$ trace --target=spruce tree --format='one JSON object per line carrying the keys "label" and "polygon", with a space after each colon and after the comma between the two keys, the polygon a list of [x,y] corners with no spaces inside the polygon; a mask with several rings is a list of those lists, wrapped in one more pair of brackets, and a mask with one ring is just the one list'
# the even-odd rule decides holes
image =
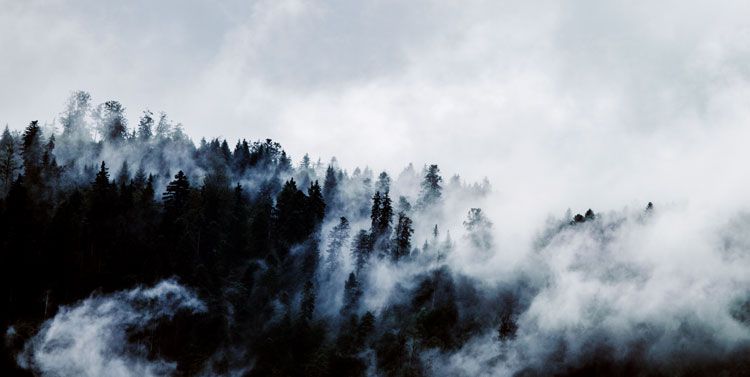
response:
{"label": "spruce tree", "polygon": [[341,257],[340,252],[349,237],[350,225],[346,217],[340,217],[339,222],[329,233],[329,242],[327,250],[326,264],[328,274],[339,268]]}
{"label": "spruce tree", "polygon": [[276,237],[278,242],[285,247],[304,241],[311,229],[314,217],[309,209],[307,197],[297,187],[295,180],[291,177],[284,185],[276,200]]}
{"label": "spruce tree", "polygon": [[356,271],[358,273],[364,268],[368,261],[372,252],[373,248],[373,243],[372,236],[368,232],[361,229],[353,241],[353,245],[352,252],[354,258]]}
{"label": "spruce tree", "polygon": [[318,181],[317,180],[310,184],[308,191],[308,200],[307,200],[309,212],[312,219],[312,228],[317,227],[322,221],[325,215],[326,207],[326,203],[324,200]]}
{"label": "spruce tree", "polygon": [[338,185],[338,181],[336,176],[336,172],[333,166],[329,165],[326,170],[326,175],[324,180],[323,191],[323,196],[326,203],[330,209],[334,209],[338,207],[336,200],[338,193],[337,187]]}
{"label": "spruce tree", "polygon": [[6,127],[0,139],[0,198],[6,195],[9,191],[19,167],[18,159],[16,155],[16,150],[15,141],[7,126]]}
{"label": "spruce tree", "polygon": [[480,208],[471,208],[467,215],[467,219],[463,223],[467,231],[467,236],[474,246],[481,250],[489,250],[492,246],[493,242],[491,233],[492,223],[485,217]]}
{"label": "spruce tree", "polygon": [[138,140],[141,142],[146,142],[150,141],[153,136],[153,129],[154,121],[153,114],[150,110],[145,110],[139,122],[137,133]]}
{"label": "spruce tree", "polygon": [[433,205],[440,201],[442,194],[442,188],[441,184],[442,180],[438,166],[433,164],[426,168],[424,178],[421,184],[421,190],[419,204],[423,207],[428,207]]}
{"label": "spruce tree", "polygon": [[380,211],[380,215],[377,223],[377,227],[379,236],[384,237],[390,237],[391,227],[393,217],[393,213],[392,202],[387,191],[386,191],[382,198],[382,202]]}
{"label": "spruce tree", "polygon": [[99,129],[102,136],[106,141],[113,143],[119,143],[125,140],[127,136],[127,121],[125,117],[125,108],[119,101],[108,101],[97,108],[96,115],[99,121]]}
{"label": "spruce tree", "polygon": [[403,213],[399,213],[398,217],[398,221],[396,229],[395,242],[395,246],[393,252],[393,259],[398,260],[409,255],[411,248],[411,237],[414,231],[412,227],[412,220]]}
{"label": "spruce tree", "polygon": [[378,190],[374,195],[372,199],[372,204],[370,213],[371,223],[371,232],[375,235],[379,235],[378,231],[379,231],[380,227],[381,215],[382,201],[381,194]]}
{"label": "spruce tree", "polygon": [[347,315],[355,311],[359,305],[359,301],[362,295],[362,289],[360,283],[357,278],[354,272],[351,272],[345,282],[344,289],[344,296],[342,310],[341,308],[342,315]]}
{"label": "spruce tree", "polygon": [[124,160],[122,164],[118,173],[116,181],[119,185],[123,185],[127,184],[130,180],[131,179],[130,174],[131,174],[127,160]]}
{"label": "spruce tree", "polygon": [[379,174],[377,183],[376,184],[376,190],[384,193],[388,193],[390,190],[391,179],[388,174],[384,171]]}
{"label": "spruce tree", "polygon": [[32,185],[36,185],[40,183],[41,175],[41,169],[42,157],[44,152],[42,146],[42,132],[38,124],[38,121],[32,121],[26,128],[22,136],[22,154],[25,179],[26,183]]}
{"label": "spruce tree", "polygon": [[165,192],[163,193],[162,198],[166,212],[170,217],[179,215],[184,211],[187,205],[190,191],[190,184],[187,177],[182,170],[179,170],[177,174],[173,177],[176,178],[168,184]]}

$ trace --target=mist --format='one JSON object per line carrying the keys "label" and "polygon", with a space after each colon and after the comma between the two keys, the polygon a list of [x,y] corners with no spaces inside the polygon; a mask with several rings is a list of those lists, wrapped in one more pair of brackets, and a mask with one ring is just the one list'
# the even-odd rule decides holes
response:
{"label": "mist", "polygon": [[[241,375],[388,375],[473,376],[596,375],[747,375],[750,346],[750,225],[748,153],[748,86],[745,5],[740,2],[547,2],[367,2],[283,1],[100,4],[92,1],[0,3],[0,43],[8,55],[0,63],[0,124],[8,124],[0,142],[0,220],[5,312],[0,323],[5,334],[3,367],[20,375]],[[140,296],[161,290],[145,306]]]}
{"label": "mist", "polygon": [[104,296],[97,295],[86,299],[72,307],[61,307],[55,317],[44,323],[39,332],[27,343],[24,352],[18,356],[19,364],[26,368],[32,369],[41,375],[116,376],[163,376],[172,375],[176,365],[160,360],[147,360],[145,356],[147,352],[142,346],[128,344],[126,331],[144,328],[155,321],[164,318],[170,319],[179,310],[198,312],[207,310],[193,293],[171,281],[164,281],[153,287],[140,288]]}

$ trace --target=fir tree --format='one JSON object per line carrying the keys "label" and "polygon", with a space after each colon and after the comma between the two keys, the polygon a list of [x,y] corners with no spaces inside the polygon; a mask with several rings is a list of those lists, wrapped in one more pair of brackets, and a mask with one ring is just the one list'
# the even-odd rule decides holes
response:
{"label": "fir tree", "polygon": [[391,227],[393,214],[392,202],[387,191],[382,198],[381,208],[379,212],[379,218],[377,222],[377,232],[379,236],[384,237],[390,237]]}
{"label": "fir tree", "polygon": [[396,226],[395,245],[393,255],[393,260],[398,260],[407,256],[408,256],[411,249],[411,237],[414,231],[412,227],[412,221],[409,217],[402,213],[399,213],[397,227]]}
{"label": "fir tree", "polygon": [[312,220],[312,227],[314,228],[318,226],[322,221],[325,215],[326,205],[319,185],[317,180],[310,184],[308,191],[308,206],[309,210]]}
{"label": "fir tree", "polygon": [[0,197],[5,196],[9,191],[19,167],[19,164],[17,160],[15,141],[7,126],[6,127],[0,139]]}
{"label": "fir tree", "polygon": [[186,208],[190,191],[190,185],[187,177],[181,169],[174,177],[174,180],[168,184],[165,192],[163,193],[162,198],[165,209],[169,214],[174,215],[180,214]]}
{"label": "fir tree", "polygon": [[370,213],[371,223],[371,231],[374,235],[378,235],[378,231],[380,227],[381,215],[382,201],[381,194],[378,190],[372,198],[372,204]]}
{"label": "fir tree", "polygon": [[480,208],[471,208],[467,215],[467,219],[463,223],[467,231],[467,235],[472,244],[480,250],[490,250],[493,244],[491,231],[492,223],[485,217]]}
{"label": "fir tree", "polygon": [[125,108],[119,101],[108,101],[99,106],[96,112],[96,116],[99,121],[99,129],[104,140],[114,143],[119,143],[125,140],[127,135],[127,121],[125,117]]}
{"label": "fir tree", "polygon": [[334,209],[338,207],[336,200],[338,193],[338,181],[336,176],[336,172],[333,166],[329,165],[326,170],[326,174],[323,187],[323,193],[324,199],[329,208]]}
{"label": "fir tree", "polygon": [[153,136],[153,129],[154,121],[153,114],[150,110],[145,110],[139,122],[137,133],[138,140],[142,142],[146,142],[150,141]]}
{"label": "fir tree", "polygon": [[293,178],[285,183],[277,198],[276,205],[276,227],[277,241],[286,247],[304,241],[311,230],[311,226],[313,223],[313,216],[309,216],[308,203],[307,197],[297,187],[296,183]]}
{"label": "fir tree", "polygon": [[367,264],[373,249],[373,241],[371,236],[368,232],[361,229],[353,241],[353,246],[352,251],[355,263],[356,272],[359,273],[365,266]]}
{"label": "fir tree", "polygon": [[348,277],[345,283],[344,288],[344,296],[342,310],[341,308],[342,315],[346,315],[354,311],[358,308],[359,302],[363,292],[360,283],[357,278],[354,272],[351,272]]}
{"label": "fir tree", "polygon": [[421,184],[421,190],[419,204],[423,207],[428,207],[433,205],[440,201],[442,194],[442,185],[441,187],[442,177],[439,175],[440,171],[438,166],[433,164],[426,168],[424,178]]}
{"label": "fir tree", "polygon": [[339,268],[341,257],[340,252],[349,237],[350,227],[349,222],[346,217],[340,217],[339,222],[331,231],[329,234],[329,242],[327,250],[327,255],[326,264],[328,273],[331,273]]}
{"label": "fir tree", "polygon": [[129,166],[127,160],[124,160],[122,164],[118,173],[116,181],[119,185],[123,185],[127,184],[130,180],[130,171]]}
{"label": "fir tree", "polygon": [[390,190],[391,179],[388,174],[384,171],[379,174],[378,179],[376,186],[376,190],[387,194]]}
{"label": "fir tree", "polygon": [[41,165],[43,153],[41,129],[40,128],[37,121],[32,121],[26,128],[22,136],[22,153],[24,173],[27,183],[33,185],[39,184],[41,177]]}

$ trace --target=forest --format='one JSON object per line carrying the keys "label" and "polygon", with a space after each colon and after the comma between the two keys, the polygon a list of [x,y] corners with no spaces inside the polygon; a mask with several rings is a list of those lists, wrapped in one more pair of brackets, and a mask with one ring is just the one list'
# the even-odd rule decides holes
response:
{"label": "forest", "polygon": [[[647,228],[660,209],[650,202],[637,209],[599,214],[590,209],[553,218],[541,226],[526,265],[493,272],[494,280],[484,280],[460,263],[469,259],[481,265],[503,249],[490,216],[481,206],[492,191],[489,181],[466,183],[457,175],[444,177],[438,165],[408,166],[397,175],[365,168],[343,169],[335,158],[324,162],[306,155],[294,160],[277,142],[258,135],[241,140],[201,139],[195,144],[166,114],[143,111],[137,119],[127,119],[125,106],[115,100],[96,105],[88,92],[73,92],[60,116],[51,125],[33,121],[19,131],[5,127],[0,140],[0,322],[4,336],[0,368],[2,376],[264,376],[649,375],[748,375],[750,344],[740,339],[728,344],[712,330],[711,323],[683,313],[669,314],[670,322],[647,319],[625,324],[608,322],[610,308],[582,313],[574,326],[545,327],[544,317],[557,315],[555,307],[539,307],[539,299],[557,302],[555,277],[572,272],[603,287],[649,286],[649,269],[617,254],[616,239]],[[750,294],[739,297],[722,310],[731,325],[746,331],[750,323]],[[569,250],[576,253],[558,272],[557,258]]]}

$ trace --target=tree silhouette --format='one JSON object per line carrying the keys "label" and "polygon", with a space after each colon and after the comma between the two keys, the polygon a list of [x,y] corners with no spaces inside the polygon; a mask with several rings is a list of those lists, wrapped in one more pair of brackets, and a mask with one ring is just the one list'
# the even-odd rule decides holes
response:
{"label": "tree silhouette", "polygon": [[421,190],[419,202],[422,207],[429,207],[439,202],[442,196],[442,188],[441,184],[442,180],[438,166],[433,164],[426,168],[424,177],[421,186]]}
{"label": "tree silhouette", "polygon": [[398,260],[409,255],[411,248],[411,237],[414,231],[412,227],[412,220],[403,213],[399,213],[398,217],[398,221],[396,229],[395,241],[395,245],[393,253],[393,259]]}

